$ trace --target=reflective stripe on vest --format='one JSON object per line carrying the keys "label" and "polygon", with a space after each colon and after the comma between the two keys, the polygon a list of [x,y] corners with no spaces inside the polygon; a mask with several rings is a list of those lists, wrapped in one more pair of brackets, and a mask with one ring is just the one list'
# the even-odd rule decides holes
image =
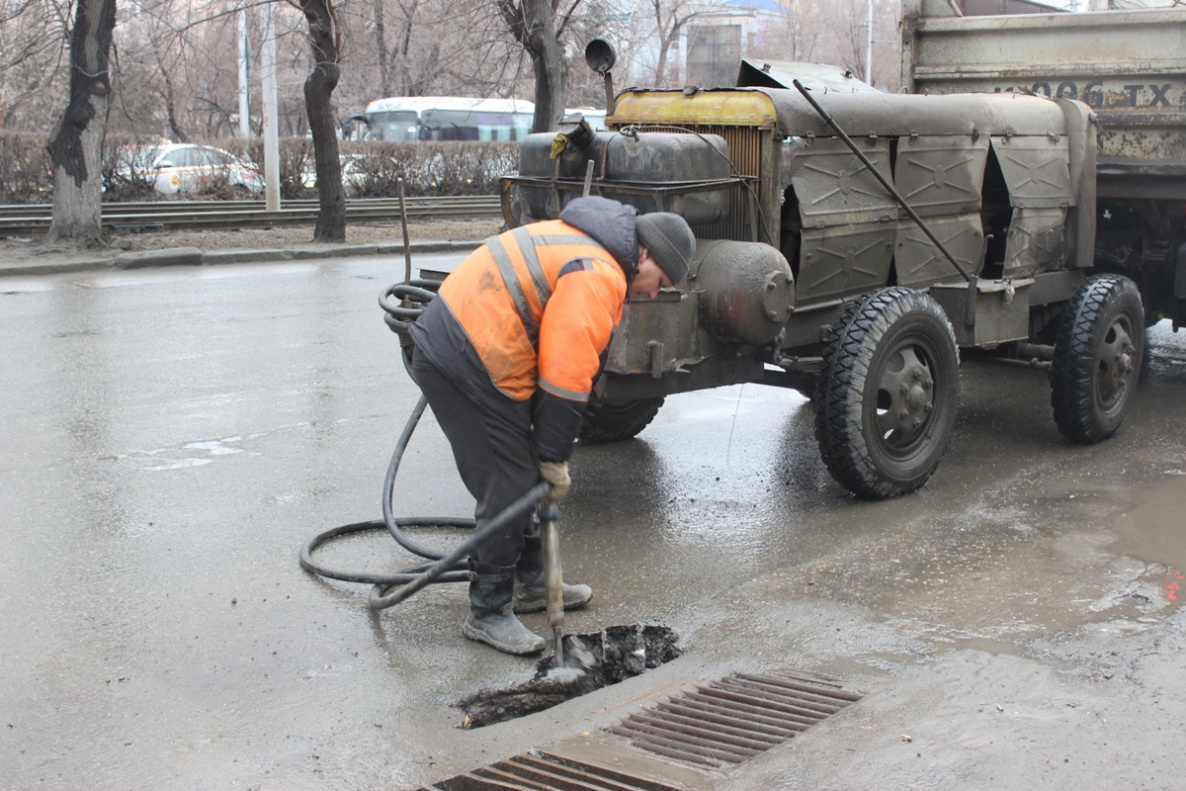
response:
{"label": "reflective stripe on vest", "polygon": [[[591,237],[580,235],[563,235],[551,234],[532,236],[525,225],[511,231],[522,255],[540,303],[541,311],[545,308],[552,290],[536,252],[536,246],[559,245],[584,245],[604,251],[604,247]],[[499,271],[505,286],[515,306],[533,348],[538,351],[539,327],[532,313],[527,297],[509,254],[499,236],[489,237],[485,243]]]}

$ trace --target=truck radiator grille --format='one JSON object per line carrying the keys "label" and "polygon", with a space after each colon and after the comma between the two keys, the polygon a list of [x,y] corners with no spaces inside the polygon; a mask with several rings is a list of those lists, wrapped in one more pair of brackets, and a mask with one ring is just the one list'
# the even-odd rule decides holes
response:
{"label": "truck radiator grille", "polygon": [[[764,141],[770,139],[770,132],[756,127],[709,125],[693,125],[686,128],[695,133],[718,135],[726,140],[730,154],[731,163],[736,175],[758,179],[750,184],[754,196],[761,196],[761,166]],[[698,238],[713,239],[755,239],[755,231],[760,221],[755,211],[756,201],[745,187],[733,187],[730,193],[728,213],[724,219],[716,222],[695,224],[693,230]]]}

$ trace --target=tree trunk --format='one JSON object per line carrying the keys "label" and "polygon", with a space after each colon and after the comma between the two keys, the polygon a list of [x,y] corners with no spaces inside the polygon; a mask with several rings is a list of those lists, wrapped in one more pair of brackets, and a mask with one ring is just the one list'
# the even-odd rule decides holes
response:
{"label": "tree trunk", "polygon": [[339,55],[341,42],[332,0],[301,0],[301,6],[308,23],[310,44],[316,65],[304,83],[306,108],[312,133],[319,204],[319,212],[314,231],[314,241],[341,242],[345,240],[346,212],[337,134],[337,125],[331,102],[332,93],[340,78]]}
{"label": "tree trunk", "polygon": [[652,6],[655,13],[655,20],[659,43],[654,85],[658,88],[666,87],[664,82],[667,60],[667,53],[670,47],[670,39],[665,34],[665,28],[662,17],[662,9],[660,0],[652,0]]}
{"label": "tree trunk", "polygon": [[547,132],[557,128],[563,115],[567,96],[567,65],[557,32],[552,2],[548,0],[523,0],[519,6],[512,0],[497,0],[499,9],[510,30],[530,56],[535,80],[535,111],[532,132]]}
{"label": "tree trunk", "polygon": [[[401,76],[399,86],[399,95],[408,96],[423,96],[424,80],[420,79],[413,81],[409,55],[415,29],[415,18],[421,0],[412,0],[409,2],[400,4],[404,17],[401,39],[397,49],[400,64]],[[420,75],[430,74],[434,71],[439,54],[439,42],[433,42],[427,59],[417,65]]]}
{"label": "tree trunk", "polygon": [[54,193],[52,222],[47,237],[50,242],[69,241],[81,245],[97,245],[102,241],[101,211],[102,179],[101,161],[111,94],[109,60],[116,14],[116,0],[78,0],[71,37],[70,56],[71,75],[69,103],[52,131],[47,147],[54,169]]}
{"label": "tree trunk", "polygon": [[557,129],[563,116],[567,97],[567,65],[564,55],[564,49],[556,36],[552,8],[549,0],[523,0],[532,21],[531,28],[532,45],[529,49],[535,81],[535,111],[532,132],[545,132]]}
{"label": "tree trunk", "polygon": [[162,64],[159,64],[164,75],[166,108],[166,115],[171,137],[174,142],[185,143],[189,140],[180,126],[177,117],[175,96],[171,77]]}
{"label": "tree trunk", "polygon": [[373,0],[373,20],[376,46],[380,76],[380,96],[386,97],[391,95],[390,89],[389,60],[385,32],[384,0]]}

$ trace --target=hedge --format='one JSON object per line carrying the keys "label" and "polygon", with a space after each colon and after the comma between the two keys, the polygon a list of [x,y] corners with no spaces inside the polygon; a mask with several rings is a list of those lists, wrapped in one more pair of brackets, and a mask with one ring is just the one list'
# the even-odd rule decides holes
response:
{"label": "hedge", "polygon": [[[518,143],[509,142],[385,142],[339,141],[344,185],[349,198],[396,197],[398,179],[403,179],[406,196],[495,195],[498,191],[498,178],[517,169]],[[0,132],[0,204],[52,203],[52,165],[42,136],[26,133]],[[155,192],[153,175],[134,154],[152,141],[107,135],[103,160],[104,202],[170,199]],[[282,199],[316,198],[313,145],[310,138],[281,138],[280,143],[280,186]],[[205,143],[233,153],[248,167],[263,175],[263,144],[260,138],[229,138]],[[207,199],[241,198],[225,180],[216,179],[199,193],[192,193],[184,197]]]}

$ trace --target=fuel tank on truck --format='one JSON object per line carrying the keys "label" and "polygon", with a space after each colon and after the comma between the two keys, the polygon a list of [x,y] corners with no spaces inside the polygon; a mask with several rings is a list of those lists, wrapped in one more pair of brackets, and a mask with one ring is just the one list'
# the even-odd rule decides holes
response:
{"label": "fuel tank on truck", "polygon": [[[692,224],[716,222],[728,211],[728,193],[724,190],[676,193],[682,183],[727,179],[731,174],[728,147],[722,136],[708,134],[699,135],[656,132],[627,133],[604,131],[595,133],[584,148],[569,144],[556,159],[551,156],[556,135],[552,133],[529,134],[520,145],[520,177],[567,180],[570,186],[583,183],[589,161],[593,162],[593,193],[634,206],[641,212],[667,211],[679,214]],[[582,194],[578,190],[522,185],[520,196],[520,207],[534,220],[555,218],[566,203]],[[631,191],[631,186],[646,187],[645,193]],[[669,184],[673,191],[665,192],[663,186]]]}
{"label": "fuel tank on truck", "polygon": [[789,319],[794,303],[794,282],[790,265],[778,249],[764,243],[723,240],[698,240],[690,272],[688,289],[699,295],[699,316],[701,324],[715,339],[726,343],[762,346],[774,340]]}

